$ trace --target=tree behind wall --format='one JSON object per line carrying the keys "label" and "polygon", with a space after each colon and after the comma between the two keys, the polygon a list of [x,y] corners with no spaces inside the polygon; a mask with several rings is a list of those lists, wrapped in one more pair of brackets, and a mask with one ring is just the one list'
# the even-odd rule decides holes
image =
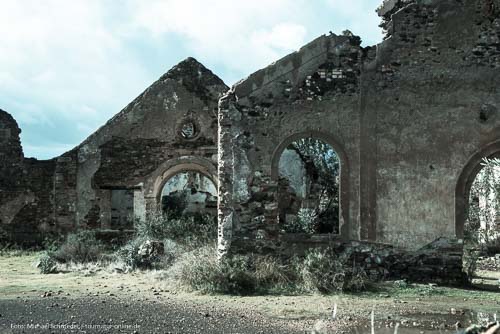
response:
{"label": "tree behind wall", "polygon": [[465,226],[465,236],[466,240],[479,246],[484,251],[491,249],[500,250],[500,159],[485,159],[482,163],[483,167],[476,177],[471,188],[469,200],[469,212],[468,219]]}
{"label": "tree behind wall", "polygon": [[[299,154],[305,165],[306,171],[310,179],[310,183],[308,193],[314,193],[319,199],[319,206],[309,213],[314,219],[316,223],[312,230],[317,233],[338,233],[339,223],[339,176],[340,166],[338,157],[336,153],[330,145],[320,140],[313,138],[302,138],[292,143],[290,147]],[[302,219],[300,213],[298,219]]]}

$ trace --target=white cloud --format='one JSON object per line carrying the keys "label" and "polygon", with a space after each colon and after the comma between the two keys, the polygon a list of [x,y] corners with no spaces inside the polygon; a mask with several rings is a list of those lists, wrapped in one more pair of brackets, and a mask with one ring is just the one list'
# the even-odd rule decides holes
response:
{"label": "white cloud", "polygon": [[299,48],[304,42],[306,34],[306,28],[301,25],[290,23],[282,23],[275,26],[270,30],[258,30],[253,32],[251,39],[253,45],[260,45],[269,48],[274,48],[278,49],[291,50]]}
{"label": "white cloud", "polygon": [[[23,129],[22,136],[27,154],[46,157],[47,149],[41,149],[39,143],[33,144],[31,137],[44,137],[39,134],[35,136],[24,128],[47,132],[47,146],[53,145],[55,152],[60,153],[60,148],[68,145],[49,143],[49,136],[54,137],[55,119],[60,123],[66,119],[65,129],[74,127],[73,138],[61,137],[61,143],[77,144],[74,138],[82,139],[89,135],[89,129],[95,129],[115,113],[144,88],[148,79],[139,63],[125,56],[127,48],[109,20],[109,12],[102,1],[94,0],[44,0],[2,0],[2,9],[0,13],[0,82],[0,107],[12,113]],[[74,125],[78,121],[86,129],[85,133],[80,131]]]}
{"label": "white cloud", "polygon": [[[329,30],[348,28],[364,38],[379,40],[378,18],[372,13],[381,0],[354,0],[349,2],[338,0],[255,0],[251,1],[221,0],[125,0],[121,1],[83,0],[0,0],[0,107],[12,113],[21,124],[25,150],[31,154],[46,157],[52,146],[59,155],[61,148],[70,147],[86,137],[134,98],[172,64],[179,62],[179,57],[195,56],[231,84],[237,80],[297,49],[308,41]],[[142,43],[159,52],[151,56],[144,51]],[[62,124],[65,132],[55,143],[56,131]],[[37,140],[44,137],[48,137],[45,149]],[[30,131],[38,131],[37,139],[31,139]],[[158,57],[154,68],[150,58]],[[172,36],[176,44],[167,43]]]}
{"label": "white cloud", "polygon": [[173,33],[182,35],[190,49],[197,55],[214,62],[222,62],[227,68],[246,73],[266,65],[281,56],[300,47],[305,41],[307,31],[305,26],[299,22],[301,12],[307,7],[307,2],[303,0],[263,0],[245,1],[223,0],[206,1],[188,0],[155,0],[146,2],[137,0],[132,2],[131,6],[135,15],[134,24],[150,31],[157,36],[162,34]]}

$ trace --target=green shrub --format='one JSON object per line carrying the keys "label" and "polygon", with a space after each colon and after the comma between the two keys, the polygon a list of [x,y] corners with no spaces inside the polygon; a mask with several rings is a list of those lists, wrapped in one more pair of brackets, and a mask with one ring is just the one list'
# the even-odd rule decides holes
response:
{"label": "green shrub", "polygon": [[408,284],[406,280],[397,280],[393,282],[394,287],[400,289],[406,289],[408,288]]}
{"label": "green shrub", "polygon": [[330,249],[324,250],[319,250],[315,249],[310,251],[307,253],[303,263],[302,276],[306,289],[323,293],[327,293],[337,291],[342,291],[346,274],[342,263],[335,259],[335,256]]}
{"label": "green shrub", "polygon": [[64,242],[64,238],[62,236],[58,235],[48,234],[44,239],[42,242],[42,248],[48,252],[54,252],[58,250]]}
{"label": "green shrub", "polygon": [[187,214],[180,216],[169,213],[156,213],[148,216],[146,220],[142,221],[136,221],[135,226],[137,236],[158,240],[169,239],[187,245],[191,245],[195,247],[215,241],[217,237],[217,224],[214,218],[207,214]]}
{"label": "green shrub", "polygon": [[363,291],[369,288],[372,283],[367,273],[362,267],[358,266],[354,266],[348,271],[348,275],[346,280],[344,280],[344,285],[342,289],[343,291],[358,292]]}
{"label": "green shrub", "polygon": [[164,239],[163,241],[164,249],[164,253],[159,260],[159,266],[162,268],[168,268],[186,251],[185,247],[184,247],[175,241],[170,239]]}
{"label": "green shrub", "polygon": [[147,240],[147,238],[135,238],[131,240],[116,252],[117,257],[122,260],[125,264],[133,269],[146,267],[150,265],[150,261],[146,262],[139,255],[139,249],[141,244]]}
{"label": "green shrub", "polygon": [[215,247],[205,246],[182,255],[169,271],[168,277],[180,286],[206,293],[225,293],[243,295],[257,293],[295,292],[302,289],[299,269],[299,263],[295,257],[286,263],[278,258],[270,256],[261,256],[252,254],[246,255],[235,255],[217,260]]}
{"label": "green shrub", "polygon": [[171,217],[177,218],[183,215],[184,211],[187,206],[187,197],[185,190],[174,194],[173,193],[162,197],[162,212],[169,212]]}
{"label": "green shrub", "polygon": [[38,262],[37,266],[41,273],[44,274],[48,274],[56,272],[57,266],[57,262],[53,259],[51,255],[47,253],[43,253],[38,260]]}
{"label": "green shrub", "polygon": [[304,233],[311,234],[315,233],[315,228],[317,224],[317,219],[318,219],[316,210],[307,208],[300,208],[295,219],[286,222],[284,226],[285,231],[289,233]]}
{"label": "green shrub", "polygon": [[252,263],[249,256],[236,255],[231,257],[225,258],[219,262],[219,271],[216,270],[214,274],[216,292],[224,292],[232,294],[240,294],[244,295],[253,293],[257,290],[258,283],[254,275],[254,268],[252,268]]}
{"label": "green shrub", "polygon": [[[179,256],[186,251],[200,247],[207,244],[215,242],[217,235],[217,225],[213,218],[208,215],[198,214],[188,214],[180,216],[176,213],[155,213],[148,216],[146,220],[137,220],[135,223],[136,232],[134,238],[116,252],[117,256],[133,269],[160,268],[166,268],[172,265]],[[148,247],[148,243],[156,245],[157,250],[145,251],[143,250]]]}
{"label": "green shrub", "polygon": [[174,261],[178,258],[183,250],[181,246],[174,241],[167,239],[160,241],[154,240],[147,237],[139,236],[130,241],[116,252],[117,257],[133,269],[143,269],[160,268],[164,269],[172,265]]}
{"label": "green shrub", "polygon": [[96,239],[96,236],[94,231],[83,230],[73,234],[69,234],[64,242],[57,251],[52,252],[52,257],[59,262],[64,263],[72,262],[79,263],[93,262],[99,260],[104,250],[104,245]]}
{"label": "green shrub", "polygon": [[354,265],[350,266],[347,265],[349,257],[349,253],[339,254],[335,253],[330,247],[324,250],[317,249],[311,250],[307,253],[303,263],[302,272],[302,277],[305,288],[311,291],[316,291],[322,293],[327,293],[347,291],[361,291],[365,289],[369,286],[370,281],[368,276],[363,268]]}

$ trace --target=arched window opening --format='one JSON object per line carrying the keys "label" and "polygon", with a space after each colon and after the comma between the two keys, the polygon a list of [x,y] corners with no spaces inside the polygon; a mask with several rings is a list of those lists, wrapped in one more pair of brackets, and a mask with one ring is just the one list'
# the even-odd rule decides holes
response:
{"label": "arched window opening", "polygon": [[279,212],[279,220],[283,230],[289,233],[323,234],[328,233],[339,234],[340,163],[339,157],[331,145],[319,139],[313,138],[302,138],[294,141],[287,146],[281,154],[279,162],[278,202]]}
{"label": "arched window opening", "polygon": [[161,208],[163,212],[175,215],[191,214],[196,213],[207,213],[215,215],[217,207],[217,188],[213,181],[205,175],[196,171],[184,171],[176,174],[169,179],[167,181],[163,187],[161,195]]}
{"label": "arched window opening", "polygon": [[466,274],[469,280],[473,285],[484,288],[489,288],[493,285],[496,286],[497,279],[496,274],[500,266],[497,262],[496,254],[500,253],[500,160],[490,157],[475,164],[474,171],[469,178],[466,189],[466,202],[465,218],[463,229],[464,246],[463,267]]}
{"label": "arched window opening", "polygon": [[500,252],[500,160],[496,159],[485,159],[481,164],[482,167],[473,180],[469,193],[468,213],[464,228],[464,237],[466,241],[476,244],[484,250],[488,252]]}

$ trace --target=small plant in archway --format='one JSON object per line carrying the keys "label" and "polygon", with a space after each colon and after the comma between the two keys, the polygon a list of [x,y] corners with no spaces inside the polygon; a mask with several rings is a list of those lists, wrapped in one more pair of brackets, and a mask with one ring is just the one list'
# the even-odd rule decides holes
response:
{"label": "small plant in archway", "polygon": [[280,221],[284,221],[283,228],[288,233],[338,233],[339,225],[339,185],[340,163],[338,156],[332,146],[321,140],[313,138],[302,138],[291,143],[285,150],[280,159]]}

